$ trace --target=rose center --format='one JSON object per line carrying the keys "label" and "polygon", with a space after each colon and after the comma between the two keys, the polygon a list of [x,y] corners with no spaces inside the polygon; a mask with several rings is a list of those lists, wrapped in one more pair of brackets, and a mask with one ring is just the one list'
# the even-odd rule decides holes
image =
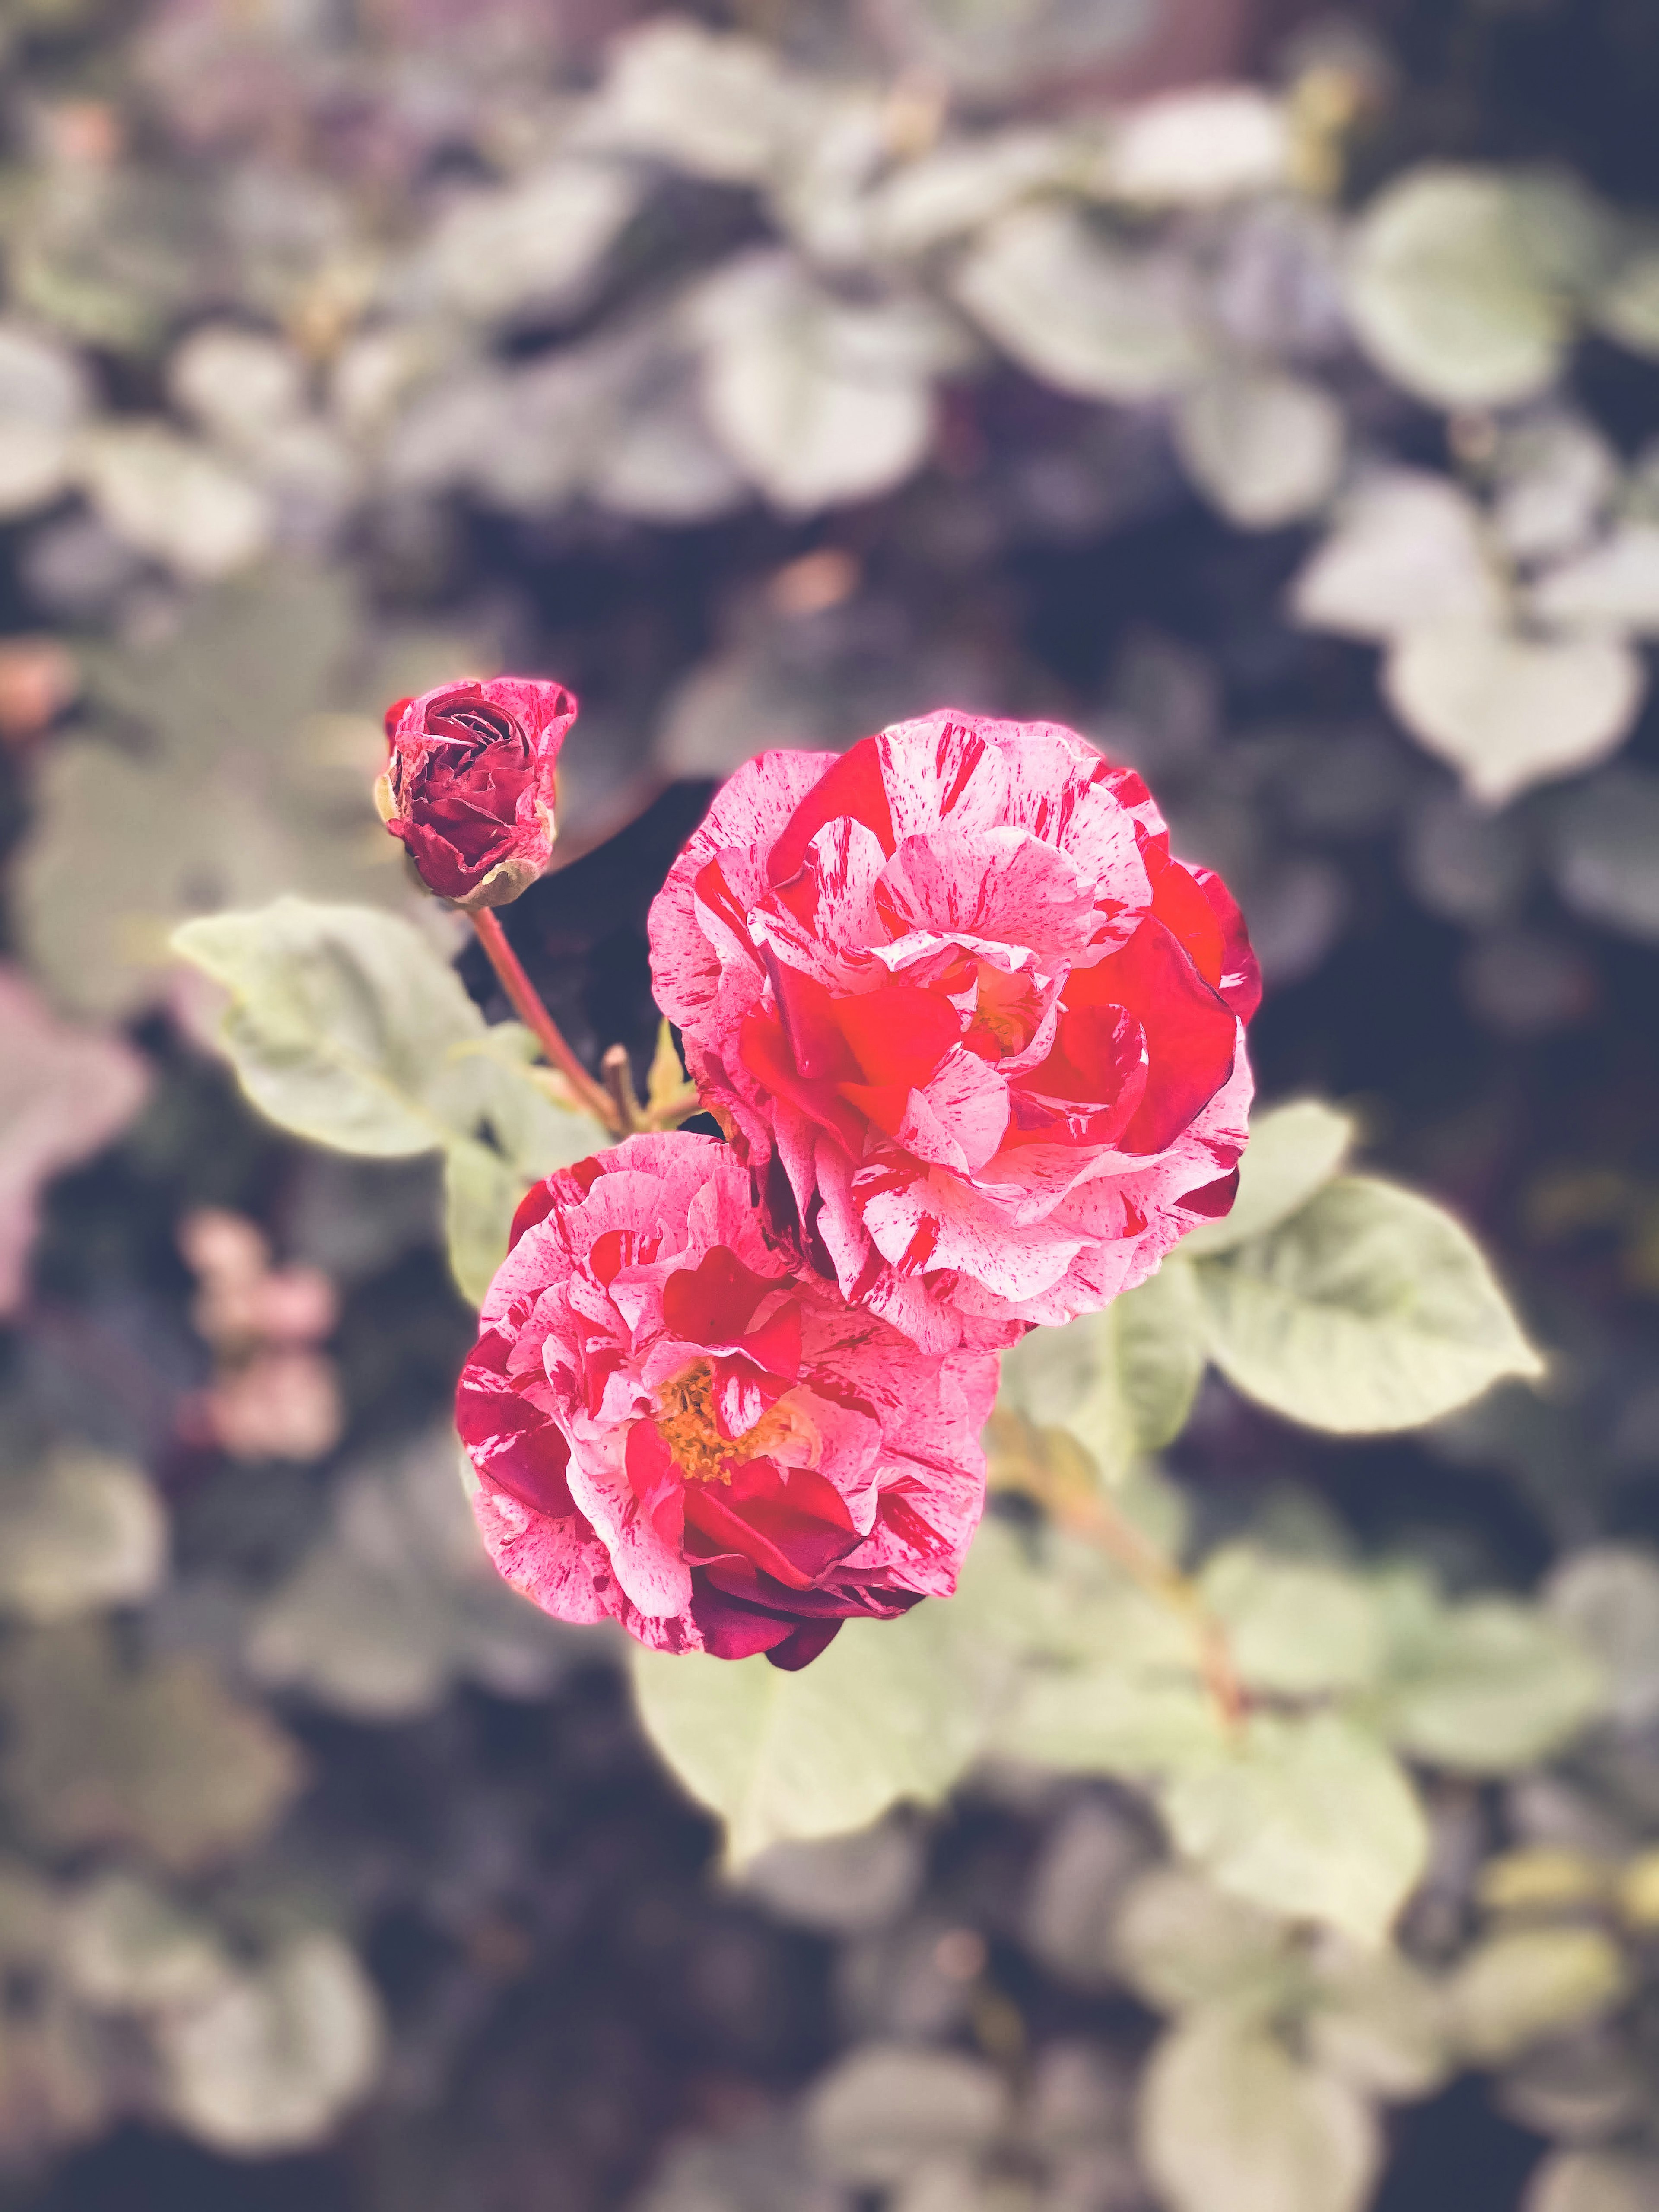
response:
{"label": "rose center", "polygon": [[664,1386],[659,1396],[655,1425],[683,1475],[688,1480],[730,1482],[729,1461],[744,1461],[772,1450],[789,1432],[789,1419],[778,1408],[769,1409],[755,1425],[734,1439],[721,1433],[715,1418],[713,1363],[700,1358]]}

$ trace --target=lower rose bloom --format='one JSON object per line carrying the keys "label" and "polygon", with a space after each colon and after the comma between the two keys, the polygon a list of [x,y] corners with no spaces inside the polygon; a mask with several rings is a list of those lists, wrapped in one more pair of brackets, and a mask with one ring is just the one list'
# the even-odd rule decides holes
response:
{"label": "lower rose bloom", "polygon": [[551,1614],[577,1623],[612,1618],[648,1646],[735,1658],[762,1651],[786,1668],[805,1665],[850,1617],[894,1618],[925,1595],[949,1595],[983,1504],[985,1468],[977,1437],[996,1391],[996,1359],[981,1353],[925,1353],[874,1315],[847,1305],[833,1285],[793,1271],[762,1234],[746,1170],[723,1143],[685,1133],[639,1135],[537,1186],[519,1210],[513,1246],[483,1306],[479,1340],[458,1386],[457,1424],[480,1481],[474,1503],[486,1544],[505,1577]]}
{"label": "lower rose bloom", "polygon": [[682,1030],[689,1069],[753,1172],[760,1200],[805,1260],[925,1346],[1007,1345],[1034,1323],[1064,1322],[1144,1280],[1188,1229],[1231,1207],[1252,1089],[1243,1028],[1261,993],[1240,910],[1213,872],[1179,863],[1145,784],[1066,728],[941,712],[865,738],[843,755],[772,751],[738,768],[672,867],[649,918],[657,1003]]}

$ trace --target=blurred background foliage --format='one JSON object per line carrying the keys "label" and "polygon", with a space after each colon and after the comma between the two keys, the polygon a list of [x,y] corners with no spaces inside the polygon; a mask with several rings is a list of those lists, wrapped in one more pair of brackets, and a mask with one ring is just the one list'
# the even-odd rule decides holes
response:
{"label": "blurred background foliage", "polygon": [[[605,0],[10,0],[0,12],[0,801],[8,860],[0,1020],[0,2202],[21,2212],[1650,2212],[1659,2201],[1659,1152],[1655,1140],[1659,740],[1647,647],[1659,617],[1659,13],[1628,0],[1371,0],[1336,15],[1295,0],[743,0],[672,17]],[[1549,1378],[1401,1442],[1316,1443],[1208,1377],[1172,1451],[1218,1603],[1265,1689],[1383,1698],[1346,1668],[1358,1608],[1397,1641],[1449,1606],[1433,1679],[1389,1674],[1392,1740],[1431,1770],[1432,1856],[1395,1950],[1370,1954],[1171,1863],[1144,1808],[1055,1736],[1046,1763],[986,1756],[945,1811],[759,1853],[735,1883],[643,1746],[611,1643],[542,1621],[483,1566],[454,1473],[445,1406],[470,1324],[436,1243],[436,1164],[348,1161],[277,1139],[200,1048],[210,1006],[165,952],[179,918],[292,891],[386,904],[458,950],[372,815],[381,703],[452,672],[510,665],[561,675],[584,700],[562,775],[561,869],[513,911],[519,946],[579,1045],[652,1049],[642,913],[713,781],[762,744],[833,744],[939,702],[1070,720],[1152,776],[1185,854],[1220,866],[1243,900],[1270,986],[1255,1047],[1268,1096],[1318,1088],[1358,1112],[1376,1157],[1480,1222],[1552,1359]],[[1569,1632],[1602,1662],[1599,1694],[1548,1656]]]}

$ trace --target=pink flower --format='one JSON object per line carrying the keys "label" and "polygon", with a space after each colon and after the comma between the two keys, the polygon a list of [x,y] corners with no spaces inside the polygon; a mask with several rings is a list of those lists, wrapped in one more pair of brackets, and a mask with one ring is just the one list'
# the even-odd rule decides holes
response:
{"label": "pink flower", "polygon": [[578,714],[575,696],[556,682],[503,678],[447,685],[392,705],[385,716],[391,761],[376,793],[388,830],[403,842],[426,888],[471,911],[505,904],[520,895],[547,867],[554,833],[555,768],[563,738]]}
{"label": "pink flower", "polygon": [[742,1164],[717,1139],[684,1133],[641,1135],[537,1185],[520,1209],[511,1249],[483,1307],[479,1339],[458,1387],[457,1423],[481,1482],[474,1504],[486,1543],[505,1577],[556,1617],[580,1623],[613,1618],[649,1646],[736,1658],[764,1650],[776,1665],[798,1668],[817,1656],[847,1617],[893,1618],[926,1595],[949,1595],[983,1503],[984,1467],[977,1437],[997,1387],[994,1358],[926,1353],[814,1275],[799,1276],[766,1242]]}
{"label": "pink flower", "polygon": [[1217,876],[1171,860],[1164,825],[1144,785],[1067,729],[940,712],[864,739],[843,755],[774,751],[738,769],[675,864],[649,918],[657,1002],[683,1033],[690,1070],[750,1165],[776,1231],[844,1290],[925,1346],[1005,1345],[1033,1323],[1062,1322],[1142,1281],[1187,1229],[1231,1207],[1252,1088],[1242,1025],[1259,1001],[1259,977],[1238,909]]}

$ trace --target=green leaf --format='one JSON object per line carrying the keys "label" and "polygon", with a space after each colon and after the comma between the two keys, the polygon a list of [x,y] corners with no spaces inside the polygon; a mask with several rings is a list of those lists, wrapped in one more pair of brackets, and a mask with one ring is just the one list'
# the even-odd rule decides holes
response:
{"label": "green leaf", "polygon": [[100,2010],[146,2012],[198,2002],[222,1987],[233,1971],[229,1955],[211,1928],[153,1886],[127,1872],[111,1872],[97,1877],[66,1909],[61,1959],[65,1977],[78,1996]]}
{"label": "green leaf", "polygon": [[342,2113],[369,2088],[378,2069],[383,2037],[378,2001],[352,1951],[337,1937],[319,1931],[295,1937],[258,1968],[237,1973],[196,2006],[163,2015],[155,2028],[169,2114],[187,2132],[216,2148],[244,2157],[301,2148],[330,2135]]}
{"label": "green leaf", "polygon": [[1218,1752],[1175,1772],[1159,1796],[1174,1841],[1222,1888],[1273,1912],[1326,1922],[1367,1944],[1382,1939],[1427,1863],[1427,1830],[1418,1801],[1395,1760],[1376,1737],[1332,1712],[1296,1717],[1255,1715]]}
{"label": "green leaf", "polygon": [[894,2186],[943,2154],[972,2157],[992,2142],[1007,2119],[1009,2100],[1006,2085],[986,2063],[958,2053],[897,2044],[870,2044],[850,2053],[814,2085],[806,2100],[805,2122],[815,2163],[821,2170],[860,2187]]}
{"label": "green leaf", "polygon": [[1323,2070],[1346,2080],[1364,2093],[1390,2100],[1419,2099],[1441,2084],[1451,2069],[1442,1993],[1435,1980],[1397,1950],[1359,1948],[1338,1940],[1322,1946],[1316,1959],[1316,1993],[1304,2027],[1309,2054]]}
{"label": "green leaf", "polygon": [[1008,1647],[995,1639],[1005,1632],[1009,1605],[1030,1604],[1030,1576],[1008,1532],[992,1523],[979,1531],[953,1601],[926,1601],[896,1622],[849,1621],[812,1665],[794,1674],[775,1668],[761,1656],[736,1662],[635,1649],[632,1655],[635,1694],[647,1733],[687,1790],[726,1821],[729,1858],[740,1865],[775,1842],[838,1833],[866,1826],[897,1801],[938,1802],[977,1754],[1013,1665]]}
{"label": "green leaf", "polygon": [[1355,1125],[1351,1116],[1318,1100],[1303,1099],[1254,1113],[1241,1165],[1239,1191],[1227,1216],[1188,1231],[1178,1249],[1182,1259],[1197,1258],[1226,1251],[1273,1228],[1291,1215],[1339,1172],[1355,1139]]}
{"label": "green leaf", "polygon": [[1160,2011],[1175,2012],[1224,2004],[1234,2014],[1265,2017],[1282,2003],[1295,1983],[1290,1923],[1224,1893],[1190,1869],[1162,1865],[1137,1878],[1122,1897],[1113,1927],[1112,1948],[1120,1970],[1135,1991]]}
{"label": "green leaf", "polygon": [[529,313],[566,313],[586,303],[599,281],[605,260],[641,198],[642,179],[619,165],[565,157],[516,179],[505,188],[475,190],[452,202],[432,230],[409,280],[442,311],[485,320]]}
{"label": "green leaf", "polygon": [[705,179],[728,184],[755,184],[765,175],[787,143],[798,101],[771,46],[748,37],[715,33],[681,18],[667,16],[641,25],[616,42],[608,76],[583,122],[589,142],[653,157]]}
{"label": "green leaf", "polygon": [[1253,1689],[1295,1698],[1352,1689],[1374,1681],[1382,1665],[1382,1628],[1371,1593],[1359,1575],[1330,1563],[1279,1558],[1246,1542],[1224,1547],[1207,1559],[1199,1583],[1203,1601],[1226,1633],[1230,1652],[1242,1681]]}
{"label": "green leaf", "polygon": [[1427,624],[1451,621],[1496,623],[1504,605],[1498,565],[1489,551],[1481,513],[1459,486],[1425,471],[1390,467],[1366,476],[1340,503],[1333,529],[1295,580],[1291,592],[1291,611],[1303,626],[1370,641],[1384,641]]}
{"label": "green leaf", "polygon": [[1528,596],[1532,611],[1540,621],[1558,628],[1652,637],[1659,635],[1659,524],[1635,520],[1620,525],[1600,544],[1549,569],[1536,580]]}
{"label": "green leaf", "polygon": [[1540,392],[1555,380],[1573,330],[1572,309],[1530,232],[1534,204],[1513,179],[1494,169],[1425,164],[1392,183],[1363,211],[1352,235],[1347,289],[1349,309],[1358,337],[1378,365],[1416,396],[1447,408],[1507,404]]}
{"label": "green leaf", "polygon": [[1390,707],[1425,749],[1456,769],[1471,797],[1484,805],[1501,805],[1530,786],[1598,763],[1618,746],[1633,723],[1647,685],[1641,657],[1620,640],[1587,635],[1536,639],[1480,621],[1444,620],[1413,630],[1394,643],[1384,665],[1382,687]]}
{"label": "green leaf", "polygon": [[446,1152],[444,1167],[445,1235],[451,1272],[462,1297],[474,1307],[480,1306],[506,1254],[512,1219],[529,1186],[526,1179],[512,1164],[483,1145],[465,1140],[453,1143]]}
{"label": "green leaf", "polygon": [[1288,1419],[1341,1434],[1379,1433],[1418,1425],[1462,1406],[1504,1376],[1535,1376],[1543,1370],[1473,1240],[1449,1214],[1425,1199],[1377,1179],[1349,1176],[1329,1183],[1280,1226],[1224,1255],[1194,1262],[1212,1358],[1235,1387]]}
{"label": "green leaf", "polygon": [[194,581],[213,580],[245,568],[264,550],[274,529],[275,515],[264,493],[207,447],[181,435],[164,423],[120,416],[83,434],[76,447],[75,467],[93,507],[115,536]]}
{"label": "green leaf", "polygon": [[1349,2086],[1298,2062],[1265,2029],[1201,2014],[1166,2036],[1156,2048],[1141,2086],[1138,2134],[1141,2159],[1157,2191],[1173,2212],[1361,2212],[1380,2168],[1382,2144],[1369,2105]]}
{"label": "green leaf", "polygon": [[1606,1707],[1608,1686],[1601,1669],[1569,1632],[1539,1609],[1506,1598],[1483,1598],[1447,1608],[1409,1570],[1384,1585],[1391,1599],[1385,1617],[1391,1643],[1385,1685],[1368,1708],[1376,1724],[1407,1754],[1442,1768],[1481,1776],[1530,1767],[1559,1750]]}
{"label": "green leaf", "polygon": [[1659,775],[1620,764],[1566,794],[1553,823],[1550,856],[1555,882],[1566,904],[1587,919],[1645,943],[1659,943],[1659,871],[1653,863],[1659,845]]}
{"label": "green leaf", "polygon": [[1042,1426],[1066,1426],[1085,1445],[1109,1483],[1121,1483],[1135,1460],[1169,1443],[1183,1425],[1202,1375],[1205,1359],[1202,1318],[1188,1271],[1176,1261],[1169,1261],[1143,1285],[1115,1298],[1104,1310],[1060,1326],[1035,1328],[1004,1357],[1001,1392],[1005,1403]]}
{"label": "green leaf", "polygon": [[1621,264],[1591,303],[1591,315],[1597,326],[1615,341],[1650,359],[1659,356],[1659,252],[1650,249],[1635,253]]}
{"label": "green leaf", "polygon": [[89,398],[85,374],[75,354],[25,325],[0,323],[0,517],[22,514],[58,496],[67,481],[76,428],[87,412]]}
{"label": "green leaf", "polygon": [[9,1649],[0,1691],[9,1721],[0,1782],[26,1829],[52,1850],[76,1850],[110,1844],[129,1844],[168,1870],[189,1873],[244,1850],[270,1826],[301,1784],[302,1766],[295,1747],[258,1707],[234,1701],[198,1656],[179,1656],[133,1670],[119,1666],[107,1633],[88,1623],[37,1631]]}
{"label": "green leaf", "polygon": [[52,1621],[105,1607],[137,1601],[150,1595],[166,1571],[167,1519],[152,1484],[141,1469],[87,1447],[64,1444],[52,1451],[38,1467],[9,1468],[0,1482],[0,1608],[38,1623]]}
{"label": "green leaf", "polygon": [[1613,2150],[1572,2149],[1554,2152],[1534,2172],[1521,2212],[1649,2212],[1659,2200],[1659,2159]]}
{"label": "green leaf", "polygon": [[990,227],[957,270],[953,291],[960,303],[1019,364],[1048,384],[1085,398],[1130,402],[1159,397],[1194,380],[1208,366],[1210,345],[1190,274],[1174,257],[1125,246],[1091,230],[1080,215],[1052,204],[1015,210]]}
{"label": "green leaf", "polygon": [[1626,1993],[1629,1978],[1622,1954],[1606,1932],[1590,1926],[1559,1926],[1515,1929],[1492,1936],[1463,1958],[1447,1985],[1448,2019],[1457,2046],[1475,2064],[1502,2065],[1534,2043],[1595,2019],[1616,2005]]}
{"label": "green leaf", "polygon": [[477,1095],[465,1048],[482,1040],[485,1024],[456,975],[410,922],[367,908],[322,906],[287,896],[258,911],[201,917],[175,932],[174,947],[233,994],[222,1036],[246,1091],[264,1112],[293,1133],[343,1151],[388,1158],[422,1152],[467,1134]]}
{"label": "green leaf", "polygon": [[1257,371],[1219,375],[1195,387],[1178,399],[1172,422],[1176,452],[1194,481],[1228,520],[1244,529],[1277,529],[1322,507],[1336,486],[1344,458],[1346,424],[1340,407],[1322,388],[1300,377]]}

